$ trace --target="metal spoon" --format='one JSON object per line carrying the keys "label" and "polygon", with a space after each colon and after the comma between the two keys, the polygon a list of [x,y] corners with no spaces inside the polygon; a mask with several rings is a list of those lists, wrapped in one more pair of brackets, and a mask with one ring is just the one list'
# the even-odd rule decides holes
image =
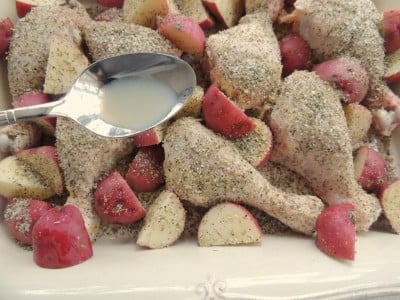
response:
{"label": "metal spoon", "polygon": [[[87,68],[74,83],[71,89],[61,99],[43,104],[0,111],[0,126],[37,118],[61,116],[70,118],[96,134],[105,137],[123,137],[132,136],[147,130],[166,121],[180,110],[193,92],[196,84],[195,73],[188,63],[176,57],[154,53],[135,53],[111,57],[98,61]],[[176,94],[176,101],[167,114],[149,126],[144,126],[140,128],[121,128],[105,122],[100,115],[102,101],[99,93],[102,86],[111,81],[126,77],[138,78],[142,76],[151,77],[169,85]]]}

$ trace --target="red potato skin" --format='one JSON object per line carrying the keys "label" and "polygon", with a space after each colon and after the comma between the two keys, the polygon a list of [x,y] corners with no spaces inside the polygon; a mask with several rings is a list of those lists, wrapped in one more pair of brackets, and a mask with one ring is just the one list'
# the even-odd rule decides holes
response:
{"label": "red potato skin", "polygon": [[124,0],[97,0],[97,2],[101,5],[105,7],[113,7],[122,8],[123,6]]}
{"label": "red potato skin", "polygon": [[384,44],[386,53],[391,53],[395,51],[400,48],[400,10],[391,10],[383,12],[383,23],[382,28],[383,26]]}
{"label": "red potato skin", "polygon": [[[32,230],[34,225],[45,212],[52,208],[51,204],[47,202],[39,200],[31,199],[13,198],[7,202],[4,212],[4,222],[8,230],[15,239],[23,244],[32,245]],[[21,209],[21,203],[24,208],[25,209]]]}
{"label": "red potato skin", "polygon": [[53,269],[69,267],[84,262],[93,256],[92,246],[89,235],[86,229],[83,218],[78,208],[72,205],[65,205],[52,208],[42,215],[33,227],[32,234],[32,238],[33,254],[34,260],[40,267]]}
{"label": "red potato skin", "polygon": [[355,239],[356,233],[355,224],[353,216],[354,206],[353,204],[340,204],[327,207],[318,217],[316,223],[316,237],[315,242],[317,247],[323,252],[329,256],[340,259],[350,260],[354,260],[355,254]]}
{"label": "red potato skin", "polygon": [[[194,55],[198,58],[202,57],[204,53],[206,37],[202,28],[198,23],[191,18],[183,14],[172,14],[168,15],[160,21],[157,27],[157,31],[162,35],[168,39],[183,51]],[[175,30],[180,32],[182,36],[177,37],[171,29]],[[183,43],[182,40],[184,39],[188,41],[191,40],[191,43]],[[195,50],[191,47],[194,45],[197,45]]]}
{"label": "red potato skin", "polygon": [[[42,92],[38,92],[34,91],[32,92],[28,92],[24,93],[21,97],[13,101],[12,102],[12,106],[16,108],[23,107],[40,104],[46,103],[51,101],[50,96]],[[35,121],[45,129],[46,133],[51,135],[54,132],[57,118],[51,117],[48,118],[38,119]]]}
{"label": "red potato skin", "polygon": [[49,96],[47,94],[40,92],[26,92],[19,98],[13,101],[12,104],[14,108],[24,107],[33,105],[46,103],[51,101]]}
{"label": "red potato skin", "polygon": [[17,16],[20,18],[24,17],[26,14],[30,12],[35,5],[28,3],[22,1],[16,0],[16,8]]}
{"label": "red potato skin", "polygon": [[18,155],[30,155],[34,154],[41,155],[51,158],[58,166],[59,164],[56,147],[47,145],[48,146],[42,146],[34,148],[25,149],[18,153]]}
{"label": "red potato skin", "polygon": [[129,166],[129,168],[125,176],[126,181],[133,190],[139,192],[149,192],[154,191],[164,184],[164,174],[163,170],[164,152],[162,146],[152,146],[140,148],[138,152],[133,160]]}
{"label": "red potato skin", "polygon": [[159,144],[161,142],[155,130],[151,129],[150,129],[133,137],[133,142],[136,147],[143,147],[155,145]]}
{"label": "red potato skin", "polygon": [[385,82],[389,84],[395,83],[400,81],[400,70],[399,72],[392,75],[384,78]]}
{"label": "red potato skin", "polygon": [[279,45],[281,57],[283,68],[282,72],[284,76],[288,76],[296,70],[305,70],[307,67],[311,59],[311,49],[308,43],[302,38],[297,34],[289,34],[279,41]]}
{"label": "red potato skin", "polygon": [[8,18],[4,18],[0,23],[0,55],[5,54],[8,50],[9,46],[9,42],[12,35],[13,24],[11,20]]}
{"label": "red potato skin", "polygon": [[255,123],[234,103],[217,88],[213,85],[211,85],[204,96],[202,104],[202,116],[207,126],[211,129],[229,138],[238,138],[247,135],[255,129]]}
{"label": "red potato skin", "polygon": [[369,83],[368,75],[364,68],[354,61],[344,58],[337,59],[329,60],[315,66],[313,71],[317,73],[321,79],[331,83],[336,88],[341,91],[344,97],[344,101],[347,103],[358,103],[362,101],[367,94]]}
{"label": "red potato skin", "polygon": [[125,225],[130,224],[144,217],[145,213],[145,210],[138,199],[121,174],[115,171],[99,182],[94,193],[94,206],[100,217],[109,223]]}
{"label": "red potato skin", "polygon": [[205,20],[199,23],[199,26],[204,30],[208,30],[214,28],[215,24],[211,19],[206,19],[208,20]]}
{"label": "red potato skin", "polygon": [[366,151],[366,157],[365,162],[360,175],[357,181],[365,191],[370,192],[378,192],[381,188],[388,180],[388,169],[385,161],[381,154],[377,152],[371,148],[367,146],[362,146],[357,150],[356,155],[356,162],[357,160],[357,156],[361,151]]}
{"label": "red potato skin", "polygon": [[265,156],[259,163],[256,167],[256,169],[260,170],[261,169],[265,166],[271,157],[273,148],[273,146],[272,144]]}

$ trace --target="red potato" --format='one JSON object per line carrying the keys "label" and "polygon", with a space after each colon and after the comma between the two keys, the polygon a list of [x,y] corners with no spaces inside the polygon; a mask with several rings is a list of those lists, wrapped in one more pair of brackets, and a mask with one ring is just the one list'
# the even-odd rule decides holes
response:
{"label": "red potato", "polygon": [[23,244],[30,245],[32,244],[32,229],[34,225],[41,216],[48,210],[52,208],[51,204],[47,202],[43,201],[25,198],[13,198],[8,201],[4,211],[4,222],[8,230],[15,239]]}
{"label": "red potato", "polygon": [[198,242],[200,246],[213,246],[232,245],[249,244],[259,242],[262,235],[262,231],[257,221],[246,208],[238,204],[228,202],[224,203],[221,203],[214,206],[203,216],[198,229]]}
{"label": "red potato", "polygon": [[32,232],[32,238],[33,254],[34,260],[40,267],[53,269],[69,267],[84,262],[93,256],[92,245],[87,231],[85,227],[83,218],[78,208],[72,205],[66,205],[62,207],[54,207],[43,214],[33,227]]}
{"label": "red potato", "polygon": [[357,181],[362,187],[362,188],[368,192],[376,192],[380,189],[383,184],[387,182],[388,178],[388,170],[386,162],[380,153],[367,146],[362,146],[356,151],[354,159],[354,171],[355,177]]}
{"label": "red potato", "polygon": [[283,68],[282,72],[284,76],[288,76],[296,70],[302,70],[306,69],[311,59],[311,50],[309,44],[302,38],[297,34],[289,34],[279,41],[279,45],[281,56]]}
{"label": "red potato", "polygon": [[157,28],[158,32],[169,40],[173,43],[180,49],[185,52],[193,55],[197,58],[201,58],[204,54],[205,44],[206,38],[203,30],[197,22],[193,19],[183,14],[171,14],[162,19],[159,23]]}
{"label": "red potato", "polygon": [[94,206],[100,217],[109,223],[114,224],[120,224],[125,225],[130,224],[144,217],[145,213],[145,210],[136,196],[122,176],[116,170],[98,183],[94,193]]}
{"label": "red potato", "polygon": [[0,55],[5,54],[8,50],[9,46],[9,42],[12,35],[13,24],[11,20],[8,18],[4,18],[0,23]]}
{"label": "red potato", "polygon": [[273,140],[272,133],[270,129],[266,123],[259,119],[253,117],[253,121],[255,125],[255,129],[250,133],[243,137],[232,140],[235,145],[244,159],[248,161],[251,165],[258,169],[263,168],[268,161],[272,153],[273,145]]}
{"label": "red potato", "polygon": [[[50,97],[46,94],[41,92],[36,92],[28,92],[24,93],[21,97],[17,99],[12,102],[13,107],[17,108],[46,103],[51,101]],[[39,125],[46,135],[54,135],[56,123],[56,118],[44,118],[35,120],[35,123]]]}
{"label": "red potato", "polygon": [[149,192],[154,191],[161,186],[164,182],[163,164],[164,156],[163,148],[160,146],[152,146],[140,148],[138,152],[135,157],[131,163],[127,172],[125,178],[130,187],[134,190],[138,192]]}
{"label": "red potato", "polygon": [[384,37],[384,41],[385,49],[386,53],[391,53],[395,51],[400,48],[400,10],[390,10],[383,13],[383,20],[382,29]]}
{"label": "red potato", "polygon": [[202,104],[202,116],[207,126],[211,129],[229,138],[240,138],[250,133],[255,129],[255,125],[251,118],[250,118],[233,102],[217,88],[213,85],[211,85],[204,96]]}
{"label": "red potato", "polygon": [[345,58],[339,58],[337,59],[329,60],[315,66],[313,71],[317,73],[320,78],[328,82],[342,92],[344,102],[349,103],[357,103],[362,101],[367,94],[369,83],[368,75],[366,71],[358,62]]}
{"label": "red potato", "polygon": [[163,248],[169,246],[178,240],[185,228],[186,215],[186,211],[178,197],[174,193],[164,189],[159,195],[151,204],[148,209],[136,242],[139,246],[155,249]]}
{"label": "red potato", "polygon": [[383,212],[385,216],[392,228],[395,233],[400,234],[400,180],[399,179],[392,181],[385,184],[381,187],[379,198],[382,206]]}
{"label": "red potato", "polygon": [[385,81],[390,84],[393,83],[400,81],[400,49],[398,49],[392,53],[388,54],[385,56],[385,60],[386,70],[384,78]]}
{"label": "red potato", "polygon": [[228,28],[233,26],[237,24],[239,20],[244,14],[244,6],[242,0],[202,0],[202,2],[206,8],[210,11],[212,15],[226,27]]}
{"label": "red potato", "polygon": [[97,2],[101,5],[105,7],[113,7],[122,8],[123,6],[124,0],[97,0]]}
{"label": "red potato", "polygon": [[332,205],[326,208],[318,217],[316,223],[316,237],[315,242],[317,247],[326,254],[334,258],[350,260],[354,260],[355,254],[355,238],[356,234],[355,223],[353,214],[354,210],[354,204],[338,204],[336,205]]}
{"label": "red potato", "polygon": [[42,178],[43,182],[53,189],[56,194],[60,195],[64,192],[65,188],[62,171],[59,164],[56,147],[52,146],[41,146],[34,148],[26,149],[19,152],[16,155],[17,158],[27,165]]}
{"label": "red potato", "polygon": [[6,198],[12,198],[16,197],[31,198],[42,200],[46,199],[55,195],[54,189],[47,184],[40,175],[35,172],[28,166],[20,160],[14,155],[0,160],[0,195]]}
{"label": "red potato", "polygon": [[195,20],[200,26],[203,30],[211,29],[215,26],[215,22],[202,3],[201,0],[182,0],[179,4],[179,9],[182,13]]}
{"label": "red potato", "polygon": [[16,8],[17,16],[21,18],[31,11],[33,7],[45,5],[57,5],[57,4],[61,5],[66,3],[66,0],[16,0]]}
{"label": "red potato", "polygon": [[372,123],[372,114],[369,109],[364,106],[360,104],[355,103],[351,103],[346,105],[343,107],[350,136],[352,145],[354,145],[362,141],[367,135]]}
{"label": "red potato", "polygon": [[143,147],[155,145],[159,144],[162,142],[165,132],[166,127],[168,126],[168,122],[164,122],[164,123],[157,126],[151,129],[137,135],[133,137],[134,145],[137,147]]}

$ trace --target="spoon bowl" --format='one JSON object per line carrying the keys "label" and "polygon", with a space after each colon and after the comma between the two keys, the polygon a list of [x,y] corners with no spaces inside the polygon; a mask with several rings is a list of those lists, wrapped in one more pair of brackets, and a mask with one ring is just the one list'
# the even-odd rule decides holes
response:
{"label": "spoon bowl", "polygon": [[[155,53],[135,53],[116,56],[97,61],[84,70],[74,83],[69,91],[59,100],[43,104],[0,111],[0,126],[37,118],[59,116],[68,117],[94,133],[104,137],[124,137],[136,135],[162,123],[174,116],[184,105],[193,93],[196,83],[196,76],[189,64],[177,57]],[[142,125],[138,125],[133,128],[121,127],[104,120],[102,116],[103,98],[101,97],[102,88],[113,82],[121,79],[128,80],[134,80],[140,78],[145,78],[158,81],[168,86],[176,97],[166,111]],[[146,117],[146,111],[141,107],[137,107],[142,115]]]}

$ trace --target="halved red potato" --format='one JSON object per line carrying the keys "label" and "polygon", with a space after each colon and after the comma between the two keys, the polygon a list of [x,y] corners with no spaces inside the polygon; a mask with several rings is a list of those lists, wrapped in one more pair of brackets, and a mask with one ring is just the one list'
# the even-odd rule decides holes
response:
{"label": "halved red potato", "polygon": [[244,14],[244,5],[242,0],[202,0],[204,5],[211,13],[215,18],[221,22],[224,26],[228,28],[233,26],[237,24],[239,20]]}
{"label": "halved red potato", "polygon": [[257,221],[246,208],[238,204],[230,202],[218,204],[209,209],[202,219],[199,226],[197,238],[200,246],[214,246],[233,245],[250,244],[259,242],[262,235],[262,231]]}
{"label": "halved red potato", "polygon": [[84,262],[93,256],[93,251],[91,242],[81,214],[78,208],[72,205],[55,207],[45,212],[35,224],[32,230],[32,242],[34,262],[41,267],[54,269],[69,267]]}
{"label": "halved red potato", "polygon": [[400,180],[399,179],[392,181],[385,184],[381,187],[379,198],[381,203],[383,212],[385,216],[395,233],[400,234]]}
{"label": "halved red potato", "polygon": [[202,115],[207,127],[229,138],[239,138],[248,134],[254,130],[255,126],[253,120],[249,117],[232,101],[215,86],[211,85],[204,96],[202,104]]}
{"label": "halved red potato", "polygon": [[285,77],[289,75],[296,70],[302,70],[306,69],[311,59],[311,49],[308,43],[301,37],[297,34],[292,33],[284,37],[280,40],[279,45],[281,56],[283,68],[282,72]]}
{"label": "halved red potato", "polygon": [[383,12],[383,20],[382,29],[384,37],[384,42],[386,53],[391,53],[395,51],[400,48],[400,10],[399,9],[395,10],[391,10]]}
{"label": "halved red potato", "polygon": [[350,104],[344,105],[343,109],[345,114],[347,124],[349,131],[350,136],[352,145],[354,145],[362,141],[366,137],[369,130],[372,124],[372,114],[370,110],[366,107],[360,104],[356,103],[352,103]]}
{"label": "halved red potato", "polygon": [[248,161],[251,165],[258,169],[263,168],[268,161],[272,153],[273,145],[273,140],[272,133],[270,129],[266,123],[261,120],[256,118],[252,118],[255,125],[255,129],[250,133],[244,137],[238,138],[232,140],[235,145],[244,159]]}
{"label": "halved red potato", "polygon": [[0,55],[5,54],[8,50],[9,46],[9,42],[12,35],[13,24],[10,18],[4,18],[0,23]]}
{"label": "halved red potato", "polygon": [[56,147],[52,146],[41,146],[39,147],[27,149],[17,153],[16,156],[17,158],[26,164],[35,172],[39,174],[44,182],[55,191],[56,194],[61,195],[64,191],[65,187],[63,177],[63,175],[59,164]]}
{"label": "halved red potato", "polygon": [[155,146],[145,147],[140,148],[138,152],[132,161],[127,172],[125,176],[126,181],[133,190],[137,192],[149,192],[154,191],[161,186],[164,182],[163,162],[164,158],[164,153],[163,148],[159,145]]}
{"label": "halved red potato", "polygon": [[398,49],[392,53],[388,54],[385,56],[385,60],[386,70],[384,78],[387,83],[394,83],[400,81],[400,49]]}
{"label": "halved red potato", "polygon": [[326,208],[318,217],[316,223],[316,237],[315,242],[317,247],[326,254],[334,258],[350,260],[354,260],[355,254],[355,240],[356,232],[354,218],[353,214],[354,210],[354,204],[338,204],[336,205],[332,205]]}
{"label": "halved red potato", "polygon": [[203,56],[205,47],[205,42],[206,38],[203,30],[197,22],[193,19],[183,14],[171,14],[162,19],[159,23],[157,27],[158,32],[169,40],[173,43],[180,49],[185,52],[193,55],[197,58],[201,58]]}
{"label": "halved red potato", "polygon": [[130,224],[144,217],[145,213],[145,210],[136,196],[119,172],[115,171],[99,182],[94,193],[94,206],[100,217],[109,223],[114,224],[121,224],[125,225]]}
{"label": "halved red potato", "polygon": [[371,148],[367,146],[362,146],[355,152],[354,163],[354,172],[357,182],[361,185],[363,189],[369,192],[378,192],[382,185],[386,183],[388,179],[388,170],[386,162],[380,153]]}
{"label": "halved red potato", "polygon": [[41,216],[48,210],[52,208],[52,205],[48,202],[27,198],[13,198],[9,199],[4,210],[4,223],[6,227],[10,233],[15,239],[23,244],[30,245],[32,244],[32,229],[34,225]]}
{"label": "halved red potato", "polygon": [[314,67],[313,71],[317,73],[320,77],[322,79],[330,83],[342,93],[344,102],[349,103],[357,103],[363,100],[367,93],[369,85],[369,78],[366,71],[357,61],[347,58],[339,58],[326,61],[319,64]]}

